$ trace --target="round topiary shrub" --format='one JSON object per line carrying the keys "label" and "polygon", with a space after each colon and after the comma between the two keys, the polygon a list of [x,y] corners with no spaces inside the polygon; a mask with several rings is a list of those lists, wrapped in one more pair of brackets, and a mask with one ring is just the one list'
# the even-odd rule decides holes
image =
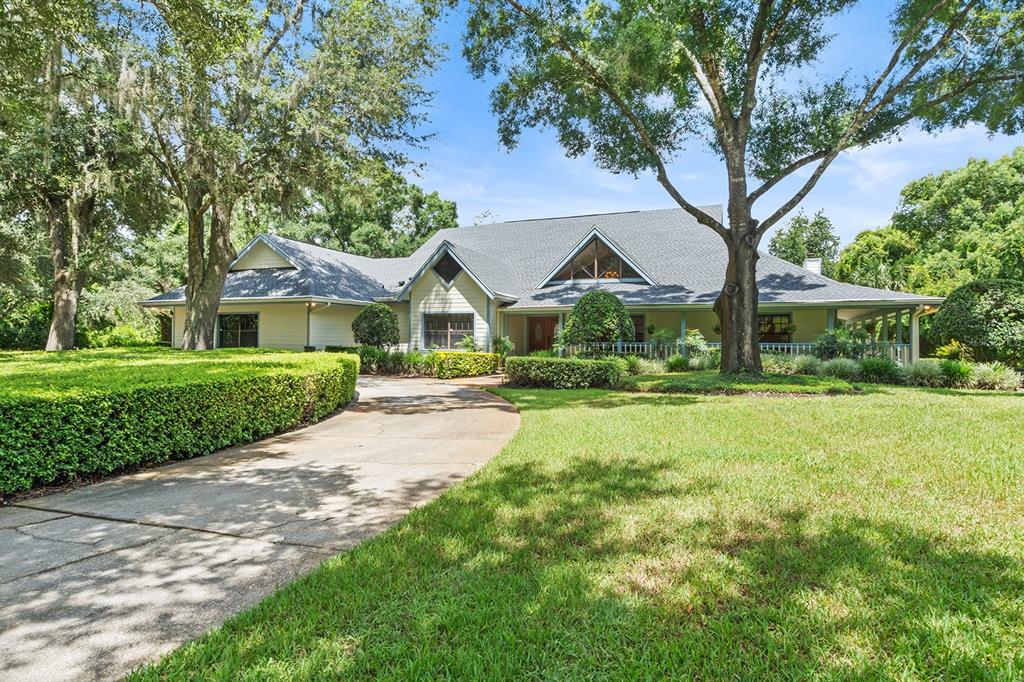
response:
{"label": "round topiary shrub", "polygon": [[611,292],[594,290],[583,295],[575,304],[565,324],[560,341],[565,344],[579,344],[633,340],[635,332],[632,320],[620,299]]}
{"label": "round topiary shrub", "polygon": [[363,308],[352,322],[352,328],[355,340],[360,345],[382,348],[397,345],[400,339],[398,317],[393,309],[382,303],[373,303]]}
{"label": "round topiary shrub", "polygon": [[1024,365],[1024,281],[994,279],[971,282],[953,291],[946,299],[936,318],[935,324],[942,342],[947,344],[956,341],[968,349],[975,360],[988,361],[1000,361],[1020,367]]}

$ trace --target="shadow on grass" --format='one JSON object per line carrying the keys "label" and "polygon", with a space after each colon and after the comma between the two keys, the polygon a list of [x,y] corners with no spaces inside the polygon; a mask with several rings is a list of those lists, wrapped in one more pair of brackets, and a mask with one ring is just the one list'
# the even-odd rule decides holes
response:
{"label": "shadow on grass", "polygon": [[349,678],[647,678],[882,677],[981,677],[1020,670],[1024,575],[1020,561],[1007,554],[975,550],[950,538],[926,534],[899,523],[846,516],[818,524],[800,507],[770,516],[735,504],[718,504],[723,482],[714,477],[687,477],[671,460],[577,460],[560,467],[547,462],[493,466],[412,515],[397,528],[334,560],[138,678],[183,679],[198,675],[270,679]]}

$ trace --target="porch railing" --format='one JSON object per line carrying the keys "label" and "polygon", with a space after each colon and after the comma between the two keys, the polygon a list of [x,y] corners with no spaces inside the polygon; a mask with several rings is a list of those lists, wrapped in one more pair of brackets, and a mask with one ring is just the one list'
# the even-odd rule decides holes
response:
{"label": "porch railing", "polygon": [[[903,343],[865,343],[859,345],[862,356],[889,357],[901,365],[910,364],[910,357],[911,345]],[[813,354],[815,343],[787,343],[761,342],[760,347],[761,353],[772,353],[784,355],[798,355]],[[708,342],[708,348],[720,348],[721,344],[717,342]]]}
{"label": "porch railing", "polygon": [[[674,354],[686,355],[686,347],[680,340],[673,342],[630,342],[575,344],[564,347],[563,354],[569,356],[592,353],[623,355],[630,355],[663,360]],[[861,345],[863,356],[888,356],[903,366],[910,363],[910,344],[896,343],[866,343]],[[761,353],[772,353],[784,355],[792,355],[813,354],[815,343],[790,343],[762,342],[760,346]],[[707,346],[711,349],[720,349],[721,343],[708,341]]]}

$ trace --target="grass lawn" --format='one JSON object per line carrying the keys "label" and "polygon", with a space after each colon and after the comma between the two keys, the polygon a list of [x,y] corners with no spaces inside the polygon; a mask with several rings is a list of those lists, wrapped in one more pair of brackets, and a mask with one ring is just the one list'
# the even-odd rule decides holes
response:
{"label": "grass lawn", "polygon": [[861,394],[798,398],[714,395],[655,395],[601,391],[500,390],[522,410],[522,430],[489,465],[388,532],[338,557],[202,639],[135,675],[135,679],[569,679],[750,678],[1021,678],[1024,665],[1024,395],[879,387]]}
{"label": "grass lawn", "polygon": [[754,393],[808,394],[827,394],[850,393],[860,389],[840,378],[796,375],[766,374],[744,378],[723,376],[718,370],[631,376],[624,379],[626,388],[633,391],[659,393],[722,393],[731,394]]}
{"label": "grass lawn", "polygon": [[230,379],[270,373],[286,368],[306,366],[311,362],[333,360],[330,355],[256,349],[224,349],[212,351],[189,352],[160,347],[141,347],[77,350],[51,353],[41,352],[0,352],[0,396],[21,397],[46,397],[93,389],[103,390],[115,387],[175,384],[207,379]]}

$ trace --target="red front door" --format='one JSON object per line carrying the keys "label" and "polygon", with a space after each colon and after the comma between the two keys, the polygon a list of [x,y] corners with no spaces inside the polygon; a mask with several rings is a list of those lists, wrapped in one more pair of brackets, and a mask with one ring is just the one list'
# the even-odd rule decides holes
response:
{"label": "red front door", "polygon": [[528,352],[540,350],[548,350],[552,348],[555,341],[555,332],[559,319],[557,316],[549,316],[537,317],[531,316],[527,318],[528,338]]}

